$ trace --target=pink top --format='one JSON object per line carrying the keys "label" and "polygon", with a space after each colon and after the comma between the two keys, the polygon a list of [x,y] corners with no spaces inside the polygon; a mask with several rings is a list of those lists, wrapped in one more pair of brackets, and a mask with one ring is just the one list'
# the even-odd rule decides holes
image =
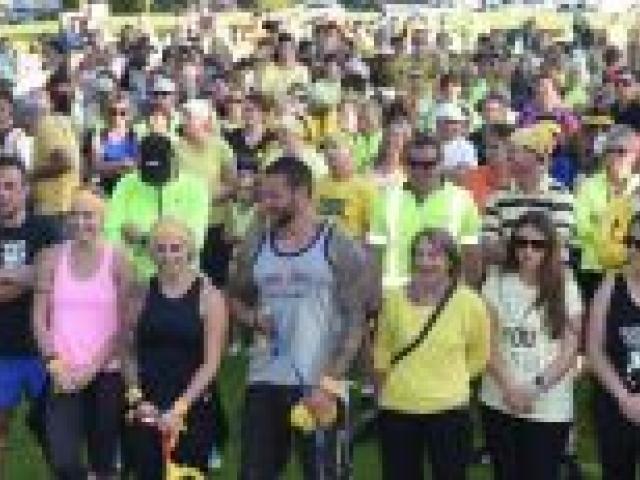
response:
{"label": "pink top", "polygon": [[70,243],[62,244],[59,262],[55,269],[54,278],[50,331],[52,335],[54,351],[63,363],[73,368],[84,368],[100,355],[111,339],[118,333],[118,316],[116,286],[113,277],[114,250],[111,246],[104,249],[99,268],[89,279],[76,279],[70,269],[69,249]]}

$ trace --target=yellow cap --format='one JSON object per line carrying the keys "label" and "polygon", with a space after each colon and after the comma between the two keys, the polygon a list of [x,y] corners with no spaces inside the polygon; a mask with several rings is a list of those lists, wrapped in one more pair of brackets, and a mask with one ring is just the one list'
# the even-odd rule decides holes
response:
{"label": "yellow cap", "polygon": [[582,124],[589,126],[609,126],[614,124],[613,120],[610,116],[606,115],[590,115],[582,117]]}
{"label": "yellow cap", "polygon": [[561,131],[560,127],[557,123],[550,121],[544,121],[530,127],[520,128],[513,133],[510,138],[512,144],[525,148],[534,152],[539,155],[548,156],[552,153],[556,145],[556,137]]}

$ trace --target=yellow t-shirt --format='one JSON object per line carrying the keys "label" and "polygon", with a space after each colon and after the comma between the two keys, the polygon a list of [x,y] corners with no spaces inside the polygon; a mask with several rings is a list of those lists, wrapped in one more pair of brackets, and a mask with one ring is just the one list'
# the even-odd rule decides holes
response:
{"label": "yellow t-shirt", "polygon": [[297,65],[293,67],[282,67],[276,64],[269,64],[264,67],[260,73],[260,78],[259,83],[261,92],[267,96],[278,97],[285,95],[292,86],[297,84],[304,85],[309,84],[309,73],[307,68],[302,65]]}
{"label": "yellow t-shirt", "polygon": [[[207,144],[199,148],[183,140],[178,143],[176,149],[179,169],[196,177],[206,180],[210,195],[215,195],[220,191],[223,169],[231,164],[233,157],[233,151],[224,140],[216,137],[212,137]],[[224,215],[224,208],[215,206],[211,208],[210,215],[210,221],[213,225],[222,223]]]}
{"label": "yellow t-shirt", "polygon": [[[300,160],[306,164],[310,169],[313,175],[314,181],[318,181],[328,174],[328,168],[323,154],[319,152],[313,146],[306,145],[303,149],[299,156]],[[280,147],[276,145],[268,149],[262,160],[262,168],[265,168],[280,158],[284,153]]]}
{"label": "yellow t-shirt", "polygon": [[346,230],[349,234],[358,239],[364,239],[370,228],[372,211],[375,195],[375,189],[372,184],[360,177],[356,177],[349,180],[341,181],[328,178],[319,181],[315,190],[315,201],[319,214],[334,220]]}
{"label": "yellow t-shirt", "polygon": [[339,133],[339,124],[337,111],[333,107],[324,112],[316,112],[311,116],[309,124],[308,141],[315,145],[319,145],[327,137]]}
{"label": "yellow t-shirt", "polygon": [[57,177],[35,181],[33,185],[33,194],[36,211],[41,214],[50,215],[57,215],[66,213],[69,209],[73,194],[80,185],[80,151],[76,135],[71,121],[68,117],[50,114],[43,117],[37,125],[34,140],[34,169],[49,165],[51,161],[51,154],[55,151],[61,151],[65,157],[71,161],[72,167],[69,171]]}
{"label": "yellow t-shirt", "polygon": [[422,414],[435,413],[467,405],[470,398],[470,380],[484,371],[489,355],[489,318],[486,306],[479,295],[464,285],[459,286],[439,316],[427,337],[416,349],[394,366],[390,367],[391,358],[414,339],[419,333],[433,308],[412,303],[408,297],[405,288],[386,292],[378,325],[374,351],[374,367],[378,370],[387,371],[388,375],[383,386],[379,403],[382,408],[401,412]]}

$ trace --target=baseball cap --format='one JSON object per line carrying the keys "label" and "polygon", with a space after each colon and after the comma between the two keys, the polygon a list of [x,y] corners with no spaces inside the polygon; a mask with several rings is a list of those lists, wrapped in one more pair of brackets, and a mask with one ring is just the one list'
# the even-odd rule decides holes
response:
{"label": "baseball cap", "polygon": [[207,100],[203,99],[190,99],[184,103],[182,108],[187,115],[201,119],[209,119],[212,115],[212,110],[211,106]]}
{"label": "baseball cap", "polygon": [[451,102],[437,104],[435,111],[435,116],[437,120],[460,121],[458,122],[468,121],[468,114],[461,106]]}
{"label": "baseball cap", "polygon": [[174,82],[169,78],[162,76],[160,76],[155,79],[153,86],[153,90],[152,88],[153,93],[175,93],[176,89]]}

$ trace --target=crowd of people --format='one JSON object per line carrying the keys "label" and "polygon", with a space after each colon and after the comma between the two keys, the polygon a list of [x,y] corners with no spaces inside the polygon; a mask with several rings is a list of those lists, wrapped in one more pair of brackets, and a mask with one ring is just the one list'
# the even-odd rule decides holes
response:
{"label": "crowd of people", "polygon": [[[577,474],[575,414],[593,415],[599,463],[605,480],[633,480],[640,455],[640,135],[640,80],[625,52],[588,28],[563,43],[531,24],[478,37],[473,51],[456,51],[445,34],[414,25],[391,31],[385,23],[368,37],[360,24],[333,19],[319,22],[302,38],[283,21],[259,23],[253,50],[242,57],[212,29],[182,29],[165,42],[128,26],[114,43],[91,31],[40,39],[30,47],[40,60],[47,83],[23,93],[20,70],[5,72],[0,83],[0,470],[5,462],[12,413],[27,398],[30,423],[54,478],[62,480],[129,478],[140,480],[204,476],[224,447],[226,420],[241,424],[239,479],[272,480],[281,477],[296,444],[306,480],[364,478],[349,465],[350,385],[357,383],[373,400],[382,479],[423,479],[428,464],[434,480],[464,480],[473,457],[474,429],[479,426],[495,480],[560,479],[564,467]],[[226,419],[218,392],[219,367],[233,354],[247,357],[243,406],[239,418]],[[594,412],[576,411],[574,392],[578,379],[592,377]],[[7,40],[0,46],[3,68],[18,54]]]}

